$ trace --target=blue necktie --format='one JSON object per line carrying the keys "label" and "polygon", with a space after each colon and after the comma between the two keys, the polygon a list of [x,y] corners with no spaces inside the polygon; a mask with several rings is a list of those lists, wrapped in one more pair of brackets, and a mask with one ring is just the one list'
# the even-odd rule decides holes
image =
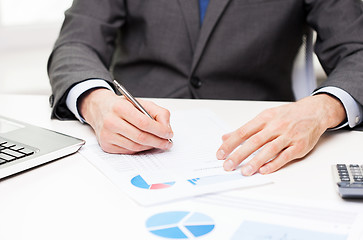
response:
{"label": "blue necktie", "polygon": [[201,25],[202,25],[204,18],[207,8],[209,1],[210,0],[199,0],[200,17],[200,21]]}

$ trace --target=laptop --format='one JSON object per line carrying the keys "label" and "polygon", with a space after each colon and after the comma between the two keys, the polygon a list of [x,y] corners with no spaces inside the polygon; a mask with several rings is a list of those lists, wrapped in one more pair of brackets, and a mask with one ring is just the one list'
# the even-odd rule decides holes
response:
{"label": "laptop", "polygon": [[13,175],[40,165],[77,152],[85,142],[84,140],[76,138],[70,136],[46,129],[22,122],[2,116],[0,116],[0,179]]}

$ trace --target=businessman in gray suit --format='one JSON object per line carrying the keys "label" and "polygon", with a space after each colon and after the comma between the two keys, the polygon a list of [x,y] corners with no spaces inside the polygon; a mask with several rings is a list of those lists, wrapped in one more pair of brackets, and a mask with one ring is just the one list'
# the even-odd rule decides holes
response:
{"label": "businessman in gray suit", "polygon": [[[254,151],[265,146],[251,161],[242,168],[242,173],[247,176],[257,172],[265,174],[275,171],[290,161],[303,157],[315,146],[320,137],[328,128],[355,127],[362,122],[363,86],[363,7],[361,0],[76,0],[67,12],[61,32],[48,63],[48,69],[53,92],[50,101],[53,108],[52,117],[62,119],[79,119],[91,125],[103,150],[112,153],[124,153],[129,154],[154,148],[169,149],[172,144],[167,140],[173,136],[169,121],[170,114],[167,110],[147,101],[141,102],[156,121],[149,119],[116,93],[111,81],[115,78],[137,97],[233,99],[293,101],[279,107],[266,110],[237,130],[222,137],[223,143],[216,151],[217,158],[223,160],[225,170],[232,170]],[[328,77],[310,96],[294,102],[291,80],[293,62],[304,36],[310,27],[317,32],[315,50]]]}

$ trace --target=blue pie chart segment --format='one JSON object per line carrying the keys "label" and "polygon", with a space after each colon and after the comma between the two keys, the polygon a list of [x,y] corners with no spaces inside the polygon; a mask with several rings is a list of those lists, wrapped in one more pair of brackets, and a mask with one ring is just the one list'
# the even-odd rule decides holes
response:
{"label": "blue pie chart segment", "polygon": [[136,187],[143,189],[153,190],[162,189],[168,188],[174,185],[176,183],[174,182],[170,182],[154,184],[149,185],[140,175],[138,175],[131,179],[131,184]]}
{"label": "blue pie chart segment", "polygon": [[213,220],[208,216],[201,213],[196,212],[178,211],[173,211],[171,212],[165,212],[153,215],[146,222],[146,226],[148,230],[155,235],[165,238],[172,239],[184,239],[200,237],[209,233],[214,229],[215,225]]}
{"label": "blue pie chart segment", "polygon": [[210,232],[214,229],[214,225],[198,225],[196,226],[185,226],[195,237],[199,237],[205,235],[205,234]]}
{"label": "blue pie chart segment", "polygon": [[171,239],[185,239],[189,238],[180,230],[181,229],[177,227],[174,227],[170,228],[166,228],[158,230],[151,230],[150,232],[158,236]]}

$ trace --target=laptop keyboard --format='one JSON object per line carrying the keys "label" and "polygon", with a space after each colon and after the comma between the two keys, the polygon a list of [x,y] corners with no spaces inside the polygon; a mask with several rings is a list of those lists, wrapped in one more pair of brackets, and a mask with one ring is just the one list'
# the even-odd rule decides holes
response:
{"label": "laptop keyboard", "polygon": [[9,162],[31,155],[35,153],[35,151],[29,148],[22,146],[21,145],[17,143],[11,142],[2,138],[0,138],[0,165],[2,165]]}

